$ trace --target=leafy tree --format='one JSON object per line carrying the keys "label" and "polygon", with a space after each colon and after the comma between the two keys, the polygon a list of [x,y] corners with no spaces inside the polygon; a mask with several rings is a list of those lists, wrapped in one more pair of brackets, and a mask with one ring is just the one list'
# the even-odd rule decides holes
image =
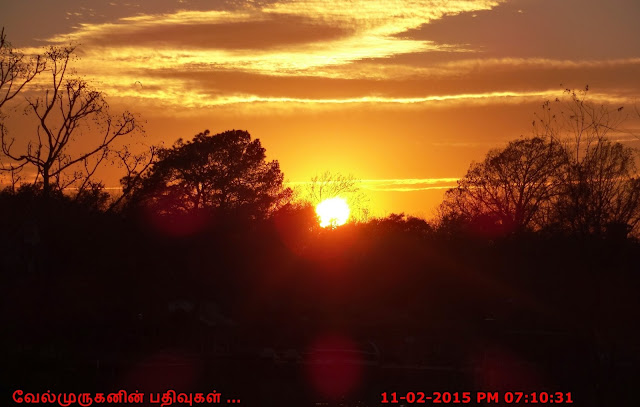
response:
{"label": "leafy tree", "polygon": [[442,219],[462,218],[467,221],[487,218],[509,230],[521,230],[537,228],[543,224],[550,204],[557,193],[557,187],[561,176],[559,170],[566,162],[566,155],[564,150],[558,143],[546,141],[538,137],[521,139],[511,142],[502,150],[491,150],[483,162],[472,164],[465,176],[458,181],[458,186],[446,192],[444,201],[440,208]]}
{"label": "leafy tree", "polygon": [[207,129],[189,141],[178,140],[171,148],[159,150],[157,160],[142,178],[140,184],[132,194],[132,203],[153,207],[159,211],[168,213],[196,211],[202,209],[212,209],[244,215],[254,218],[264,217],[287,200],[291,195],[291,189],[283,187],[283,176],[277,161],[266,161],[265,150],[258,139],[253,140],[247,131],[233,130],[211,136]]}

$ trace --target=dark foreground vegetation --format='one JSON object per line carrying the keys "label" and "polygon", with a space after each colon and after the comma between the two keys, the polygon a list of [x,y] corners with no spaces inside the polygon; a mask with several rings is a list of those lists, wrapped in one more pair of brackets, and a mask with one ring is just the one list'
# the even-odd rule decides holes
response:
{"label": "dark foreground vegetation", "polygon": [[[1,195],[2,265],[2,382],[6,390],[108,392],[123,388],[129,391],[220,391],[241,398],[246,405],[299,405],[319,401],[360,400],[371,406],[379,404],[382,391],[571,391],[578,406],[631,405],[639,355],[638,302],[640,247],[634,240],[538,233],[487,235],[485,229],[456,234],[418,219],[398,216],[326,230],[316,227],[312,209],[287,206],[266,220],[246,220],[210,213],[192,222],[198,226],[184,234],[142,213],[115,214],[96,211],[60,195],[45,202],[29,189]],[[318,365],[338,375],[347,363],[358,367],[358,379],[338,395],[314,385],[313,367]],[[342,349],[325,364],[313,360],[322,349]],[[321,345],[326,336],[342,338],[338,345]]]}

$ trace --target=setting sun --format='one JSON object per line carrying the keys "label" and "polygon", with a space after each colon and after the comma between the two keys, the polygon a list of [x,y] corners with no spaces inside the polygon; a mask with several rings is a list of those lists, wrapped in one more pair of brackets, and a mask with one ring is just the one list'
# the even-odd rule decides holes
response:
{"label": "setting sun", "polygon": [[348,220],[350,213],[350,209],[346,201],[340,197],[336,197],[327,199],[319,203],[316,207],[316,212],[320,220],[320,227],[326,227],[330,226],[333,227],[344,225]]}

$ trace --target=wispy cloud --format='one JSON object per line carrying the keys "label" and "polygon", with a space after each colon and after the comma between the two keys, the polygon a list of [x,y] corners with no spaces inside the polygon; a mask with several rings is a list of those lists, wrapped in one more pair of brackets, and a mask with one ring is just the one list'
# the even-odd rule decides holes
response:
{"label": "wispy cloud", "polygon": [[[493,74],[526,70],[534,70],[540,72],[565,70],[565,71],[628,68],[640,68],[640,58],[626,58],[595,60],[578,60],[539,58],[485,58],[475,57],[461,59],[453,61],[431,63],[427,66],[420,66],[379,61],[374,62],[366,61],[356,64],[332,67],[322,70],[318,70],[317,74],[330,78],[338,78],[353,79],[368,78],[381,80],[415,78],[441,78],[460,77],[485,73]],[[471,55],[481,56],[483,54],[476,50],[458,48],[456,51]]]}
{"label": "wispy cloud", "polygon": [[[358,185],[363,189],[371,191],[384,192],[408,192],[432,190],[447,189],[455,187],[458,178],[408,178],[404,179],[365,179],[357,181]],[[291,181],[286,184],[292,186],[302,186],[311,184],[313,181]]]}
{"label": "wispy cloud", "polygon": [[[131,84],[125,89],[118,90],[118,95],[136,99],[154,99],[158,101],[178,105],[184,108],[196,108],[219,107],[248,105],[279,109],[287,109],[298,106],[310,106],[330,108],[353,105],[390,106],[449,106],[453,104],[501,104],[535,102],[556,97],[559,92],[555,89],[540,91],[527,91],[523,92],[513,91],[478,93],[470,93],[443,95],[432,95],[420,97],[403,97],[369,96],[342,98],[314,98],[274,97],[245,94],[241,95],[221,95],[213,98],[210,94],[201,94],[194,92],[184,92],[182,87],[178,85],[147,91],[140,90]],[[634,99],[623,95],[599,93],[594,93],[590,95],[591,100],[612,103],[631,103]]]}
{"label": "wispy cloud", "polygon": [[362,180],[361,184],[364,189],[375,191],[398,192],[408,192],[432,190],[455,188],[458,178],[411,178],[409,179],[376,179]]}

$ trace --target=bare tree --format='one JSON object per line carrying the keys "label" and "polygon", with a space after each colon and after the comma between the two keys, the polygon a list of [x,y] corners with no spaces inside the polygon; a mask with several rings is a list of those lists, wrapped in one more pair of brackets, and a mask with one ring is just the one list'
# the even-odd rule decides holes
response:
{"label": "bare tree", "polygon": [[545,139],[549,139],[563,144],[565,148],[571,155],[573,162],[579,162],[589,155],[590,149],[597,148],[598,143],[607,139],[611,133],[619,131],[621,124],[628,118],[623,113],[623,106],[613,107],[607,104],[599,104],[591,102],[588,98],[589,87],[587,86],[582,90],[578,91],[565,88],[564,97],[551,101],[545,101],[540,112],[535,114],[535,119],[533,123],[533,129],[535,136]]}
{"label": "bare tree", "polygon": [[334,174],[328,171],[312,177],[307,189],[305,193],[310,201],[315,204],[332,197],[354,193],[358,191],[358,181],[352,176],[347,176],[340,174]]}
{"label": "bare tree", "polygon": [[339,196],[346,200],[350,208],[352,214],[352,218],[362,221],[367,221],[369,214],[368,205],[368,199],[360,187],[360,181],[351,175],[345,175],[338,173],[333,173],[326,171],[321,174],[313,176],[311,179],[299,193],[303,201],[306,201],[315,206],[323,200]]}
{"label": "bare tree", "polygon": [[610,141],[608,137],[617,131],[624,119],[621,108],[595,104],[587,100],[588,87],[582,92],[567,91],[568,99],[545,102],[533,123],[536,137],[511,142],[505,149],[490,151],[482,163],[472,164],[468,172],[458,183],[458,187],[448,191],[440,210],[441,219],[446,220],[494,222],[507,230],[538,229],[551,226],[579,234],[601,235],[614,233],[625,236],[640,224],[640,182],[636,171],[634,150],[617,142]]}
{"label": "bare tree", "polygon": [[440,209],[441,217],[460,217],[469,221],[481,217],[491,218],[508,230],[538,229],[543,223],[550,204],[557,193],[557,188],[561,174],[558,170],[566,161],[565,152],[558,143],[546,141],[540,138],[523,138],[509,143],[507,147],[501,150],[491,150],[482,163],[473,163],[465,176],[458,181],[458,186],[448,191]]}
{"label": "bare tree", "polygon": [[592,145],[579,162],[573,161],[567,168],[567,176],[561,188],[555,215],[556,221],[575,233],[601,235],[613,233],[626,235],[637,228],[640,217],[640,180],[637,175],[634,152],[631,148],[606,140],[600,140]]}
{"label": "bare tree", "polygon": [[640,192],[634,150],[610,139],[611,135],[621,132],[621,125],[627,119],[622,106],[612,107],[607,104],[594,103],[588,99],[589,86],[580,91],[565,90],[566,98],[545,102],[541,114],[538,114],[534,123],[534,131],[542,136],[562,143],[567,153],[568,162],[564,167],[565,176],[558,195],[558,199],[554,206],[555,212],[553,221],[575,233],[603,235],[615,229],[625,234],[637,228],[640,216]]}
{"label": "bare tree", "polygon": [[133,153],[126,145],[122,149],[115,151],[120,167],[124,168],[125,174],[120,181],[122,192],[110,204],[108,210],[113,210],[120,207],[125,200],[140,186],[146,175],[150,170],[158,155],[159,148],[156,146],[150,146],[147,151],[140,153]]}
{"label": "bare tree", "polygon": [[27,97],[27,113],[33,117],[37,125],[34,137],[16,144],[15,138],[9,139],[5,131],[1,133],[2,154],[11,161],[8,169],[15,169],[29,166],[35,169],[36,174],[34,182],[42,182],[44,196],[48,196],[53,189],[59,190],[69,187],[75,187],[80,195],[85,189],[94,189],[97,185],[93,180],[96,171],[107,159],[116,140],[141,129],[133,113],[125,112],[118,116],[112,115],[102,93],[94,89],[84,80],[71,73],[70,63],[74,54],[74,47],[52,47],[44,54],[43,58],[50,76],[50,84],[39,89],[40,96]]}

